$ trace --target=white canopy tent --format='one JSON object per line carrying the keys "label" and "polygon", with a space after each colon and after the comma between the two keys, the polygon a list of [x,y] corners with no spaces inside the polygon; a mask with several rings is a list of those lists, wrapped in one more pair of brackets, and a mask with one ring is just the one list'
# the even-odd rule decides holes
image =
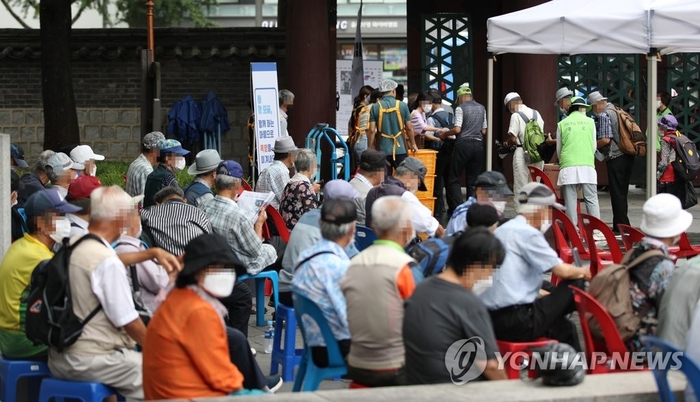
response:
{"label": "white canopy tent", "polygon": [[[683,52],[700,52],[700,42],[694,41],[700,31],[700,2],[695,0],[595,0],[585,3],[579,3],[568,0],[554,0],[543,4],[523,10],[491,18],[487,21],[488,37],[488,51],[493,54],[512,53],[545,54],[648,54],[648,99],[655,99],[657,91],[657,50],[664,54]],[[647,125],[649,133],[647,151],[647,193],[649,197],[656,193],[656,143],[657,127],[654,102],[648,102]],[[489,58],[488,103],[493,106],[493,58]],[[487,152],[491,155],[493,136],[491,107],[488,115]],[[489,156],[487,169],[491,169],[491,160]]]}

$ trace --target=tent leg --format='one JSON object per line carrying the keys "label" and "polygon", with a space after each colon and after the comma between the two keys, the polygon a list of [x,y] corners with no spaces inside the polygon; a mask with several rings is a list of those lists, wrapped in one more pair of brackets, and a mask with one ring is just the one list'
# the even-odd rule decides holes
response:
{"label": "tent leg", "polygon": [[657,137],[656,104],[655,100],[657,95],[657,62],[658,60],[655,49],[651,49],[647,59],[648,63],[648,69],[647,124],[647,130],[648,134],[647,143],[647,198],[654,196],[657,192],[656,170],[657,166]]}
{"label": "tent leg", "polygon": [[487,125],[486,148],[486,170],[491,171],[493,167],[492,165],[493,149],[493,100],[494,96],[493,91],[493,78],[494,58],[490,54],[487,63],[487,105],[486,109],[487,115]]}

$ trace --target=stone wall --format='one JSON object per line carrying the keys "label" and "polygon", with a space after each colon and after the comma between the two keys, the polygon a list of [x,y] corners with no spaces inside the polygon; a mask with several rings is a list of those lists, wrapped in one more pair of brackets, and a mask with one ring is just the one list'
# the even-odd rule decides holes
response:
{"label": "stone wall", "polygon": [[[174,103],[188,94],[198,101],[210,90],[214,90],[227,111],[231,128],[222,138],[222,157],[239,160],[247,168],[247,132],[245,125],[250,112],[250,61],[277,61],[281,88],[284,83],[284,53],[285,39],[283,31],[266,29],[156,29],[156,60],[160,63],[161,77],[162,131],[166,134],[168,110]],[[145,43],[145,31],[138,29],[98,29],[94,30],[74,30],[72,40],[72,71],[81,142],[92,146],[95,152],[103,154],[110,160],[131,161],[138,155],[141,135],[140,120],[140,55]],[[35,30],[0,30],[0,132],[10,134],[12,141],[24,147],[30,164],[42,150],[44,134],[41,87],[39,32]],[[190,144],[190,149],[199,149],[197,144]]]}

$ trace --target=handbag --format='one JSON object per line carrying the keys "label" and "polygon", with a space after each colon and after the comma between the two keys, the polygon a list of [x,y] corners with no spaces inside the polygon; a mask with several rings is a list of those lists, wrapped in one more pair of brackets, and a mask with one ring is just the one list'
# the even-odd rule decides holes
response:
{"label": "handbag", "polygon": [[687,209],[690,208],[698,203],[697,195],[692,181],[685,181],[685,189],[684,196],[682,204],[683,209]]}

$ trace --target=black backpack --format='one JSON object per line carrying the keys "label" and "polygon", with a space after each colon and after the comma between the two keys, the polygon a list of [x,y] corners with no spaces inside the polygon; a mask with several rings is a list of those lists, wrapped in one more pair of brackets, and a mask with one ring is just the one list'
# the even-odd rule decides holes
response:
{"label": "black backpack", "polygon": [[82,322],[76,315],[73,310],[69,276],[69,266],[71,253],[79,244],[86,240],[94,240],[107,247],[100,238],[92,234],[86,234],[70,246],[68,238],[63,240],[63,245],[51,259],[40,262],[32,273],[30,284],[26,290],[22,302],[26,303],[25,322],[25,333],[28,339],[37,345],[45,345],[56,348],[59,352],[63,352],[65,348],[75,343],[81,334],[84,326],[103,308],[99,304]]}
{"label": "black backpack", "polygon": [[677,156],[672,165],[677,176],[686,181],[693,181],[700,170],[700,158],[695,143],[686,136],[676,132],[676,136],[666,136],[661,138],[668,141],[673,146]]}

